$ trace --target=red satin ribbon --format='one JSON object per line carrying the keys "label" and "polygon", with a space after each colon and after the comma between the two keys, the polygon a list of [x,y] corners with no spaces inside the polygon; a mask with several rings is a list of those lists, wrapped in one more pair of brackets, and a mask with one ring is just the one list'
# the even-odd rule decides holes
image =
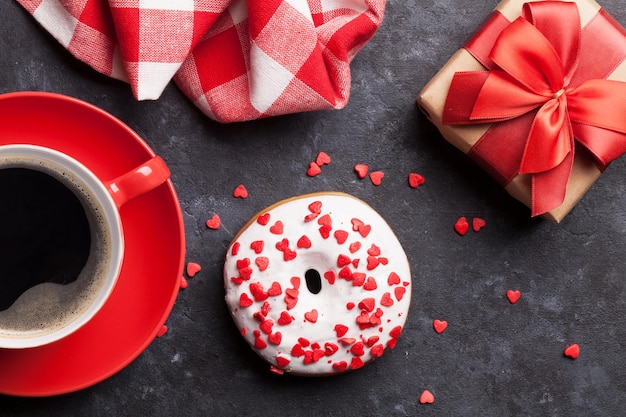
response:
{"label": "red satin ribbon", "polygon": [[555,1],[524,3],[522,16],[510,24],[503,24],[503,16],[496,13],[485,27],[466,46],[489,71],[455,73],[442,116],[444,125],[490,123],[491,127],[469,153],[505,185],[517,174],[530,174],[532,178],[532,216],[542,214],[561,205],[564,199],[577,143],[591,152],[601,169],[626,151],[626,83],[604,79],[626,58],[625,35],[622,28],[601,10],[581,32],[578,9],[575,3]]}

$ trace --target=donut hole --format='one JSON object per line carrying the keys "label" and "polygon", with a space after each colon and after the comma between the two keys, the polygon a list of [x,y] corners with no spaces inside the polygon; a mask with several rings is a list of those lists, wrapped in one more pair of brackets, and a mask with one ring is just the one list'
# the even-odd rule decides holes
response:
{"label": "donut hole", "polygon": [[310,269],[305,272],[305,279],[307,288],[312,294],[316,294],[320,293],[322,286],[321,275],[316,269]]}

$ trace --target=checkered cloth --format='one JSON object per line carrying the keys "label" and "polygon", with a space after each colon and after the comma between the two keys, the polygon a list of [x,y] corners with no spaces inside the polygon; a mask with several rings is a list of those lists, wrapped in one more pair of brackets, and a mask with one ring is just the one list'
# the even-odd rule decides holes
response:
{"label": "checkered cloth", "polygon": [[385,0],[70,0],[17,0],[47,30],[76,57],[103,74],[129,82],[137,100],[157,99],[171,80],[208,116],[221,122],[241,121],[304,111],[342,108],[347,104],[350,90],[350,63],[356,54],[374,34],[383,19]]}

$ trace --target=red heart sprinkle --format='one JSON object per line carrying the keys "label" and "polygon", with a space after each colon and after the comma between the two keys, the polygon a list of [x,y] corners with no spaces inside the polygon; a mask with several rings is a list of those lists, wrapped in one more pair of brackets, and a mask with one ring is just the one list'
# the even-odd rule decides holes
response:
{"label": "red heart sprinkle", "polygon": [[331,159],[325,152],[321,151],[318,155],[315,162],[318,166],[322,166],[326,164],[330,164],[331,163]]}
{"label": "red heart sprinkle", "polygon": [[321,213],[322,202],[320,201],[313,201],[308,207],[312,214],[313,213],[317,213],[317,214]]}
{"label": "red heart sprinkle", "polygon": [[343,372],[347,369],[348,365],[346,361],[339,361],[341,362],[337,362],[333,363],[332,368],[337,371],[339,372]]}
{"label": "red heart sprinkle", "polygon": [[368,256],[367,259],[367,270],[370,271],[374,269],[378,266],[380,262],[379,261],[376,257],[372,256]]}
{"label": "red heart sprinkle", "polygon": [[366,177],[369,169],[368,165],[362,164],[358,164],[354,166],[354,169],[358,176],[358,177],[362,179]]}
{"label": "red heart sprinkle", "polygon": [[283,253],[283,258],[285,262],[291,261],[297,257],[297,253],[294,251],[288,248],[286,248]]}
{"label": "red heart sprinkle", "polygon": [[361,235],[364,238],[368,236],[371,230],[371,225],[363,225],[359,227],[359,232]]}
{"label": "red heart sprinkle", "polygon": [[389,334],[392,338],[396,338],[396,339],[400,337],[402,330],[402,326],[395,326],[389,333]]}
{"label": "red heart sprinkle", "polygon": [[466,218],[467,217],[460,217],[456,222],[454,226],[455,231],[460,235],[463,236],[466,234],[469,229],[469,224]]}
{"label": "red heart sprinkle", "polygon": [[401,281],[399,276],[395,272],[391,272],[388,277],[388,285],[391,285],[389,286],[400,284]]}
{"label": "red heart sprinkle", "polygon": [[188,282],[184,276],[181,277],[180,288],[182,289],[186,289],[188,286]]}
{"label": "red heart sprinkle", "polygon": [[260,271],[265,271],[267,268],[269,264],[269,258],[265,257],[259,257],[255,259],[256,266],[257,265],[258,266]]}
{"label": "red heart sprinkle", "polygon": [[472,220],[472,230],[473,228],[474,232],[478,232],[481,229],[486,226],[486,221],[483,219],[478,217],[474,217]]}
{"label": "red heart sprinkle", "polygon": [[375,345],[371,348],[370,353],[375,357],[381,357],[384,351],[384,346],[380,343]]}
{"label": "red heart sprinkle", "polygon": [[243,184],[239,184],[235,189],[233,193],[233,196],[237,198],[241,198],[244,199],[248,197],[248,192],[244,185]]}
{"label": "red heart sprinkle", "polygon": [[310,248],[312,245],[312,244],[309,238],[305,235],[303,235],[297,242],[297,248],[306,249]]}
{"label": "red heart sprinkle", "polygon": [[206,226],[211,229],[215,230],[219,229],[221,225],[221,221],[220,217],[216,214],[206,221]]}
{"label": "red heart sprinkle", "polygon": [[353,357],[350,364],[350,368],[353,370],[361,368],[364,364],[363,360],[359,357]]}
{"label": "red heart sprinkle", "polygon": [[279,345],[281,342],[282,338],[282,334],[280,332],[276,332],[271,334],[268,336],[268,341],[271,343],[275,345]]}
{"label": "red heart sprinkle", "polygon": [[240,248],[240,242],[235,242],[232,247],[231,252],[232,256],[237,256]]}
{"label": "red heart sprinkle", "polygon": [[288,312],[284,311],[282,311],[280,316],[277,322],[281,325],[286,325],[290,324],[293,320],[293,318]]}
{"label": "red heart sprinkle", "polygon": [[253,304],[253,300],[245,293],[243,293],[240,295],[240,299],[239,303],[241,307],[248,307],[252,305]]}
{"label": "red heart sprinkle", "polygon": [[340,269],[341,268],[347,265],[351,264],[351,259],[347,256],[343,254],[339,254],[338,257],[337,261],[337,265]]}
{"label": "red heart sprinkle", "polygon": [[406,288],[402,287],[397,287],[394,289],[394,293],[398,301],[401,301],[406,291]]}
{"label": "red heart sprinkle", "polygon": [[158,332],[156,336],[158,337],[162,337],[163,336],[167,333],[168,329],[169,328],[165,325],[164,324]]}
{"label": "red heart sprinkle", "polygon": [[361,356],[365,353],[364,350],[364,344],[363,342],[359,342],[352,345],[351,350],[350,348],[352,354],[357,356]]}
{"label": "red heart sprinkle", "polygon": [[367,253],[372,256],[379,256],[381,253],[380,249],[377,245],[373,244],[372,244],[370,248],[368,249]]}
{"label": "red heart sprinkle", "polygon": [[337,335],[337,337],[341,337],[345,335],[349,329],[347,326],[340,324],[338,324],[334,326],[334,329]]}
{"label": "red heart sprinkle", "polygon": [[326,356],[330,356],[337,352],[339,348],[336,344],[330,342],[326,342],[324,346],[325,348],[325,352]]}
{"label": "red heart sprinkle", "polygon": [[357,241],[358,242],[353,242],[349,247],[350,252],[353,253],[357,252],[361,247],[361,243]]}
{"label": "red heart sprinkle", "polygon": [[331,215],[326,214],[318,219],[318,224],[323,226],[327,226],[331,227],[332,225],[332,220],[330,216]]}
{"label": "red heart sprinkle", "polygon": [[282,293],[282,289],[279,283],[275,281],[276,282],[273,282],[271,286],[268,290],[267,292],[269,296],[273,296],[274,297],[279,295]]}
{"label": "red heart sprinkle", "polygon": [[282,367],[286,367],[290,362],[291,361],[287,358],[279,356],[276,357],[277,366]]}
{"label": "red heart sprinkle", "polygon": [[306,347],[310,346],[311,342],[307,339],[303,337],[299,337],[301,338],[298,338],[298,341],[301,346]]}
{"label": "red heart sprinkle", "polygon": [[416,188],[420,185],[421,185],[425,183],[425,179],[422,175],[415,173],[410,173],[408,177],[409,184],[411,188]]}
{"label": "red heart sprinkle", "polygon": [[300,278],[296,276],[295,276],[291,278],[290,281],[295,290],[299,289],[300,285]]}
{"label": "red heart sprinkle", "polygon": [[507,298],[511,304],[515,304],[519,299],[521,295],[521,292],[518,290],[507,290],[506,295]]}
{"label": "red heart sprinkle", "polygon": [[348,237],[348,232],[347,232],[343,230],[337,230],[334,232],[334,236],[337,241],[338,244],[344,244]]}
{"label": "red heart sprinkle", "polygon": [[283,233],[284,228],[283,224],[279,219],[274,225],[270,227],[270,231],[271,233],[279,235]]}
{"label": "red heart sprinkle", "polygon": [[336,277],[334,271],[330,270],[324,273],[324,277],[328,282],[331,285],[333,285]]}
{"label": "red heart sprinkle", "polygon": [[304,316],[306,320],[313,323],[317,322],[318,316],[318,311],[315,309],[314,309],[309,312],[305,313]]}
{"label": "red heart sprinkle", "polygon": [[287,248],[288,250],[289,242],[289,241],[286,237],[279,242],[277,242],[275,246],[278,251],[284,252]]}
{"label": "red heart sprinkle", "polygon": [[292,348],[290,353],[291,355],[292,356],[297,357],[304,356],[305,352],[301,345],[299,344],[295,344]]}
{"label": "red heart sprinkle", "polygon": [[448,324],[448,322],[444,320],[440,320],[436,319],[433,322],[433,327],[436,333],[441,334],[447,328]]}
{"label": "red heart sprinkle", "polygon": [[365,282],[366,278],[366,274],[364,273],[358,272],[354,272],[351,276],[353,282],[353,286],[362,286]]}
{"label": "red heart sprinkle", "polygon": [[424,390],[421,394],[419,398],[419,402],[422,404],[433,404],[435,400],[434,396],[430,391],[426,390]]}
{"label": "red heart sprinkle", "polygon": [[389,307],[393,305],[395,303],[394,302],[389,292],[385,292],[387,293],[384,293],[381,299],[380,303],[382,306]]}
{"label": "red heart sprinkle", "polygon": [[319,165],[315,162],[310,162],[310,163],[309,167],[307,171],[307,175],[311,177],[314,177],[320,174],[321,174],[321,169]]}
{"label": "red heart sprinkle", "polygon": [[192,278],[193,277],[201,270],[201,266],[198,264],[193,262],[189,262],[187,265],[186,270],[188,277]]}
{"label": "red heart sprinkle", "polygon": [[257,218],[257,223],[264,226],[268,224],[270,219],[270,213],[264,213]]}
{"label": "red heart sprinkle", "polygon": [[292,309],[297,305],[298,299],[299,298],[295,297],[286,296],[284,299],[288,310]]}
{"label": "red heart sprinkle", "polygon": [[250,284],[250,290],[253,296],[256,301],[262,301],[267,300],[268,296],[267,292],[263,289],[263,286],[259,283],[255,282]]}
{"label": "red heart sprinkle", "polygon": [[262,240],[256,240],[258,241],[254,241],[250,244],[250,248],[257,254],[259,254],[263,251],[264,245],[264,241]]}
{"label": "red heart sprinkle", "polygon": [[263,332],[267,334],[271,334],[273,325],[275,323],[271,320],[267,319],[260,324],[260,328]]}
{"label": "red heart sprinkle", "polygon": [[368,291],[372,291],[377,289],[377,284],[374,278],[372,277],[368,277],[366,282],[364,283],[363,288],[363,289]]}
{"label": "red heart sprinkle", "polygon": [[255,338],[255,342],[254,347],[259,350],[264,349],[267,347],[267,343],[259,336],[258,336]]}
{"label": "red heart sprinkle", "polygon": [[385,174],[381,171],[375,171],[370,173],[370,177],[371,181],[375,186],[379,186],[381,184]]}
{"label": "red heart sprinkle", "polygon": [[570,358],[574,359],[578,358],[580,349],[578,344],[573,344],[568,346],[567,346],[564,351],[564,355]]}
{"label": "red heart sprinkle", "polygon": [[379,341],[380,337],[375,335],[374,336],[370,336],[367,340],[365,344],[366,344],[366,346],[371,348],[374,344]]}
{"label": "red heart sprinkle", "polygon": [[359,302],[358,307],[362,310],[364,310],[368,312],[372,312],[374,310],[375,304],[375,299],[373,298],[366,298]]}

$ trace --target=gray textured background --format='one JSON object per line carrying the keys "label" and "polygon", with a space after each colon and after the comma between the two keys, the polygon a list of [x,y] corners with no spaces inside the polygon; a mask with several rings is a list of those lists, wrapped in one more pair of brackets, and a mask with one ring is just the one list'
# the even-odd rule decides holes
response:
{"label": "gray textured background", "polygon": [[[116,375],[84,391],[50,398],[29,399],[0,396],[0,415],[91,416],[229,416],[322,416],[375,415],[394,416],[618,416],[626,403],[626,258],[626,167],[623,159],[614,162],[560,226],[530,217],[527,209],[512,199],[460,152],[448,145],[416,109],[415,99],[419,91],[496,5],[496,1],[445,0],[412,2],[388,1],[384,23],[373,39],[352,62],[352,96],[345,110],[292,115],[244,124],[220,125],[205,118],[172,83],[158,101],[135,103],[127,85],[101,76],[72,58],[14,1],[1,1],[0,50],[0,92],[27,90],[51,91],[77,97],[107,110],[139,133],[168,162],[184,215],[187,238],[187,260],[200,263],[203,269],[180,294],[168,321],[169,333],[153,342],[141,356]],[[231,238],[250,216],[275,201],[302,193],[328,189],[352,193],[377,209],[395,230],[411,262],[414,283],[409,321],[395,350],[354,373],[328,378],[307,379],[272,375],[240,337],[224,306],[221,270],[224,253]],[[486,229],[460,237],[453,230],[454,221],[461,216],[485,218]],[[387,173],[380,188],[356,177],[352,168],[358,162]],[[318,178],[306,177],[307,165],[322,150],[333,158]],[[626,25],[626,8],[620,0],[605,0],[602,5],[621,23]],[[416,190],[408,188],[406,177],[411,171],[423,174],[427,183]],[[562,356],[564,347],[575,342],[581,345],[581,356],[574,361]],[[519,303],[511,306],[503,295],[509,287],[523,291]],[[233,199],[232,189],[243,182],[251,193],[247,200]],[[214,212],[222,217],[222,229],[208,230],[204,223]],[[449,328],[440,336],[431,329],[434,317],[449,321]],[[420,405],[417,397],[426,388],[437,398],[433,405]]]}

